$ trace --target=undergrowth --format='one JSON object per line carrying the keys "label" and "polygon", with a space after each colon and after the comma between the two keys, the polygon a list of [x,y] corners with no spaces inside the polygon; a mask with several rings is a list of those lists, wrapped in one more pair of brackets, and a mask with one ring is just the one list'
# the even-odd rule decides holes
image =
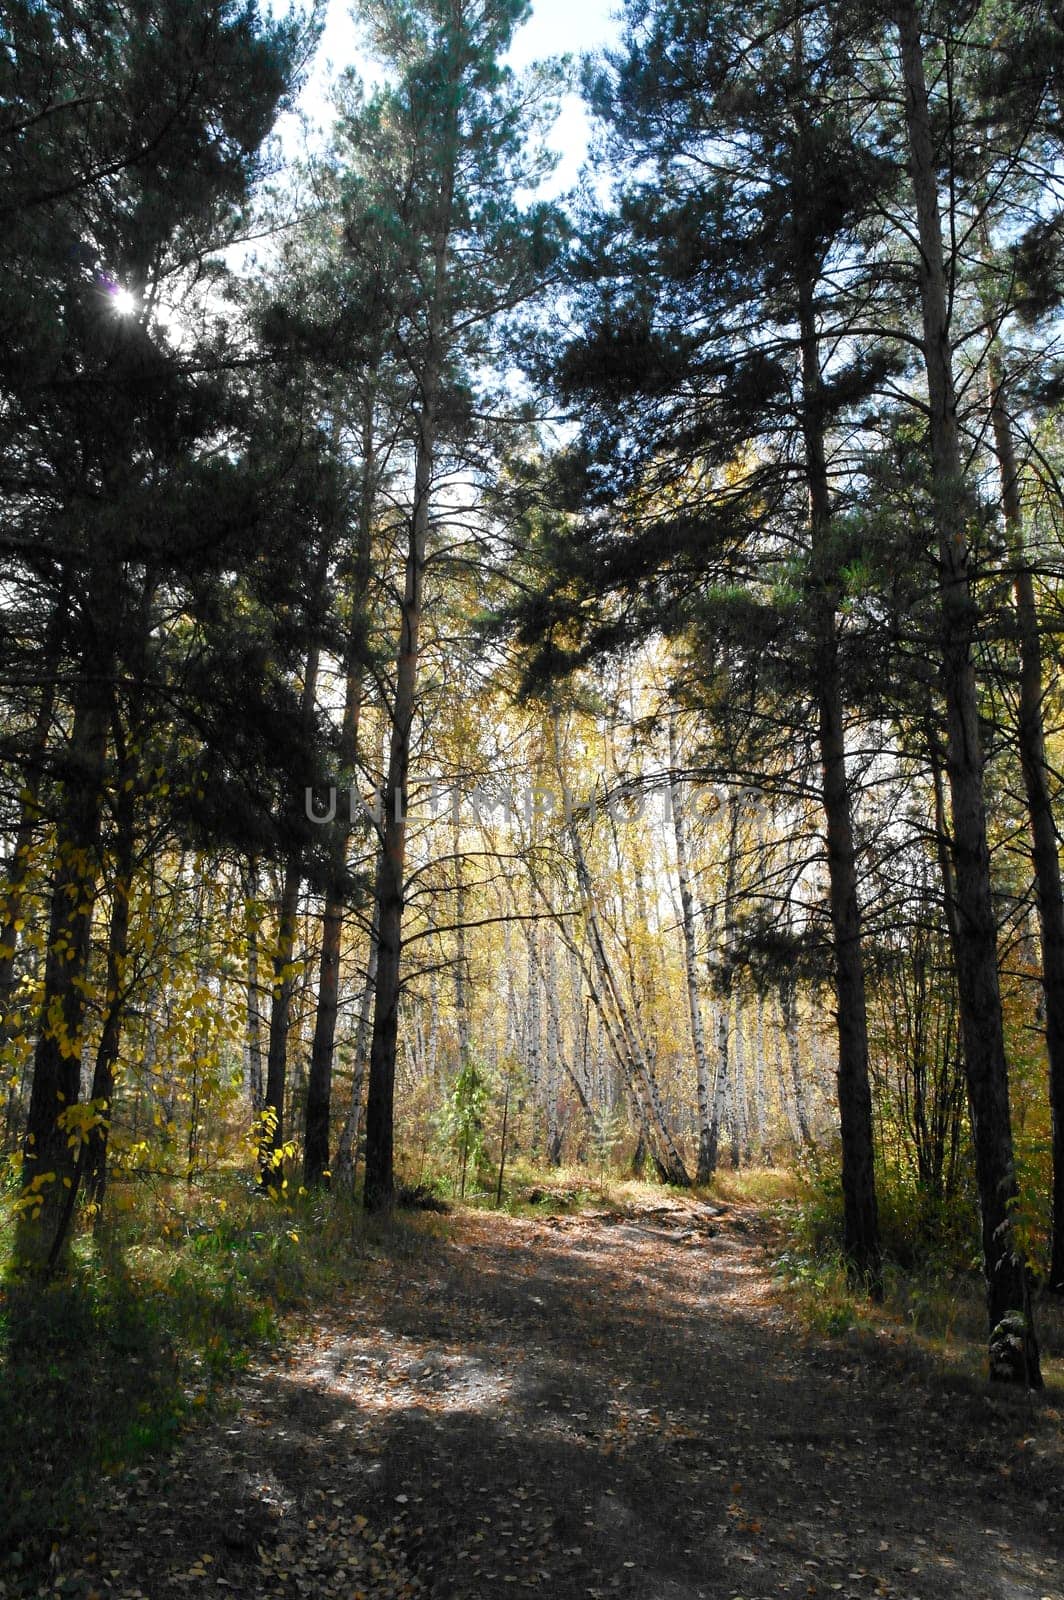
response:
{"label": "undergrowth", "polygon": [[[946,1201],[925,1197],[909,1182],[888,1170],[876,1173],[884,1264],[882,1304],[875,1304],[849,1279],[842,1250],[843,1214],[840,1168],[830,1152],[818,1152],[796,1173],[797,1193],[774,1208],[787,1240],[776,1261],[776,1276],[806,1327],[815,1333],[835,1337],[849,1335],[854,1343],[875,1350],[891,1365],[979,1386],[985,1380],[987,1323],[979,1250],[978,1215],[973,1194],[961,1191]],[[1058,1297],[1035,1293],[1035,1319],[1047,1385],[1058,1398],[1064,1386],[1064,1306]]]}
{"label": "undergrowth", "polygon": [[[45,1559],[51,1546],[82,1518],[99,1475],[135,1466],[144,1456],[168,1447],[191,1418],[215,1407],[224,1384],[247,1364],[255,1348],[283,1339],[282,1319],[361,1276],[368,1253],[405,1253],[428,1222],[366,1220],[358,1206],[339,1197],[298,1196],[282,1204],[257,1195],[242,1179],[233,1178],[201,1191],[179,1186],[125,1187],[114,1196],[108,1228],[98,1241],[83,1233],[75,1242],[68,1274],[44,1286],[10,1275],[0,1290],[0,1521],[9,1555],[0,1557],[0,1590]],[[10,1222],[0,1234],[0,1247],[10,1259]]]}

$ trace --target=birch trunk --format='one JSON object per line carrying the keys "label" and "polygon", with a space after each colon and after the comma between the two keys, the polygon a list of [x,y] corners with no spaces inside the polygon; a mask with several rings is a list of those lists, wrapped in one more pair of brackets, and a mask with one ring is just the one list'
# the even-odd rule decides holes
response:
{"label": "birch trunk", "polygon": [[711,1125],[711,1073],[706,1045],[698,981],[697,948],[682,786],[679,777],[679,745],[675,714],[669,720],[670,795],[680,895],[689,1019],[695,1063],[698,1116],[698,1152],[695,1183],[702,1185],[709,1183],[713,1173]]}
{"label": "birch trunk", "polygon": [[793,1145],[798,1148],[804,1143],[793,1094],[793,1089],[784,1066],[783,1044],[786,1024],[782,1003],[777,1000],[778,1014],[776,1027],[774,1031],[774,1062],[780,1103],[790,1134]]}
{"label": "birch trunk", "polygon": [[257,864],[252,861],[245,877],[244,886],[244,914],[246,961],[246,1040],[248,1091],[252,1111],[257,1116],[263,1111],[264,1102],[263,1023],[262,1019],[259,966],[259,942],[261,930],[261,914],[258,904],[259,889]]}
{"label": "birch trunk", "polygon": [[766,1046],[765,1031],[765,997],[759,990],[756,999],[756,1024],[753,1091],[754,1099],[754,1123],[759,1159],[763,1162],[768,1158],[766,1093],[765,1084],[765,1052]]}
{"label": "birch trunk", "polygon": [[805,1145],[813,1144],[812,1131],[801,1062],[796,985],[788,980],[781,988],[780,997],[793,1095],[801,1142]]}
{"label": "birch trunk", "polygon": [[538,1151],[540,1139],[540,1114],[543,1104],[543,1051],[542,1028],[542,979],[538,947],[540,934],[539,925],[533,921],[526,929],[527,957],[527,992],[525,1039],[525,1061],[530,1100],[533,1108],[533,1128],[531,1140],[533,1152]]}
{"label": "birch trunk", "polygon": [[378,944],[375,924],[370,930],[366,971],[353,1050],[353,1076],[349,1104],[338,1144],[335,1168],[336,1181],[349,1192],[353,1191],[357,1166],[363,1091],[367,1071],[369,1042],[376,981]]}
{"label": "birch trunk", "polygon": [[645,1101],[651,1152],[663,1181],[686,1187],[690,1185],[690,1179],[666,1118],[652,1068],[644,1053],[623,993],[614,975],[608,958],[595,904],[592,881],[577,828],[562,757],[558,713],[553,714],[553,731],[555,763],[576,875],[582,898],[590,946],[594,963],[632,1070],[631,1086],[640,1104]]}
{"label": "birch trunk", "polygon": [[471,1039],[469,997],[469,980],[465,931],[467,911],[467,895],[463,867],[458,800],[456,792],[452,812],[452,850],[455,879],[455,946],[454,995],[456,1038],[459,1070],[469,1057]]}
{"label": "birch trunk", "polygon": [[546,1059],[545,1087],[546,1093],[547,1149],[548,1164],[553,1167],[560,1167],[562,1154],[562,1132],[560,1127],[558,1101],[562,1035],[559,1001],[555,942],[548,927],[544,990],[547,1002]]}
{"label": "birch trunk", "polygon": [[739,1113],[739,1135],[742,1163],[748,1165],[752,1160],[748,1035],[746,1024],[746,1009],[741,988],[737,988],[735,999],[735,1045],[736,1067],[735,1074],[736,1094]]}

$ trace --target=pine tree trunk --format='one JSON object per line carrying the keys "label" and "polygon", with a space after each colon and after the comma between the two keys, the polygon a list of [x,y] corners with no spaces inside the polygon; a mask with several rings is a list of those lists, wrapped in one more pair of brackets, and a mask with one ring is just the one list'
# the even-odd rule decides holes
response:
{"label": "pine tree trunk", "polygon": [[108,1141],[112,1116],[115,1081],[128,996],[127,981],[130,897],[132,888],[136,791],[134,785],[135,763],[127,763],[116,801],[116,831],[113,849],[114,865],[104,998],[104,1020],[95,1060],[91,1097],[102,1120],[90,1131],[84,1157],[86,1191],[99,1216],[106,1190]]}
{"label": "pine tree trunk", "polygon": [[378,937],[378,961],[366,1120],[366,1158],[364,1205],[369,1212],[390,1208],[394,1195],[394,1097],[401,976],[402,924],[405,899],[405,869],[410,747],[416,703],[419,642],[435,442],[438,373],[434,368],[426,378],[424,403],[419,423],[413,510],[410,518],[388,768],[384,797],[383,834],[376,889]]}
{"label": "pine tree trunk", "polygon": [[263,1123],[259,1150],[260,1182],[265,1190],[278,1189],[282,1179],[279,1152],[282,1145],[291,1007],[295,981],[292,971],[296,944],[299,898],[302,885],[302,863],[294,853],[285,862],[278,911],[277,937],[272,960],[272,978],[266,1084],[263,1105]]}
{"label": "pine tree trunk", "polygon": [[1031,569],[1026,557],[1018,467],[1000,357],[990,353],[990,409],[1001,482],[1002,504],[1014,576],[1014,602],[1019,641],[1020,674],[1017,736],[1030,824],[1035,887],[1039,918],[1052,1134],[1052,1213],[1049,1288],[1064,1293],[1064,900],[1044,734],[1042,648],[1036,597]]}
{"label": "pine tree trunk", "polygon": [[695,1060],[699,1134],[695,1183],[702,1185],[709,1183],[713,1173],[711,1157],[711,1074],[706,1045],[698,981],[697,950],[682,787],[679,778],[679,746],[675,715],[669,721],[670,793],[680,895],[690,1027]]}
{"label": "pine tree trunk", "polygon": [[[338,749],[340,788],[348,793],[348,808],[339,807],[330,844],[331,870],[324,900],[316,1014],[307,1086],[303,1184],[310,1189],[325,1183],[329,1160],[330,1114],[345,899],[348,847],[353,820],[350,803],[358,758],[359,727],[363,696],[363,657],[365,653],[364,603],[371,572],[373,518],[378,491],[375,440],[376,410],[371,382],[363,398],[361,424],[361,483],[350,596],[351,620],[345,645],[345,693]],[[335,450],[339,444],[339,418],[333,440]]]}
{"label": "pine tree trunk", "polygon": [[902,3],[896,11],[904,92],[910,171],[918,221],[924,357],[928,387],[934,511],[938,544],[942,642],[942,687],[947,713],[947,770],[952,810],[954,879],[957,910],[954,949],[981,1217],[992,1377],[1041,1387],[1038,1347],[1031,1316],[1028,1274],[1014,1231],[1013,1215],[1017,1194],[997,957],[997,933],[991,888],[973,635],[976,617],[967,534],[972,505],[962,466],[934,150],[918,13],[912,4]]}
{"label": "pine tree trunk", "polygon": [[[76,694],[57,833],[43,996],[23,1153],[22,1192],[39,1194],[41,1200],[20,1213],[15,1252],[16,1259],[32,1267],[43,1267],[62,1224],[67,1192],[74,1183],[75,1160],[60,1118],[79,1099],[92,917],[97,889],[103,785],[110,723],[113,655],[106,641],[108,630],[102,623],[98,635],[83,651]],[[93,613],[107,617],[107,607]]]}
{"label": "pine tree trunk", "polygon": [[[816,615],[818,728],[835,972],[836,1018],[838,1039],[837,1090],[841,1137],[844,1210],[844,1249],[851,1272],[878,1298],[883,1290],[875,1180],[872,1104],[869,1074],[867,1012],[856,857],[847,773],[844,708],[836,616],[837,574],[830,570],[816,573],[821,598]],[[809,283],[799,282],[798,291],[802,370],[803,430],[814,566],[830,562],[831,510],[823,431],[822,383],[814,301]]]}
{"label": "pine tree trunk", "polygon": [[40,820],[40,794],[56,703],[60,659],[67,622],[67,599],[65,588],[60,591],[45,637],[41,666],[41,690],[22,775],[19,816],[8,866],[0,926],[0,1051],[11,1036],[13,1021],[14,976],[26,881],[30,865],[34,836]]}
{"label": "pine tree trunk", "polygon": [[[280,1153],[284,1134],[284,1111],[292,1001],[295,985],[294,965],[298,920],[298,907],[303,879],[302,857],[298,851],[292,851],[285,862],[278,911],[277,939],[273,959],[267,1073],[259,1151],[260,1183],[266,1191],[279,1187],[282,1180]],[[314,714],[320,656],[315,644],[308,651],[301,700],[301,719],[308,726]]]}

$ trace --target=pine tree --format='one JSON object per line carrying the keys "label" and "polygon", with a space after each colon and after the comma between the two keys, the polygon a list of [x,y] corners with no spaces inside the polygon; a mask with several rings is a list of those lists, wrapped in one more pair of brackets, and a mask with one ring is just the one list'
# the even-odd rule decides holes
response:
{"label": "pine tree", "polygon": [[[558,251],[558,224],[548,205],[520,206],[515,195],[546,170],[542,153],[528,153],[527,136],[543,118],[543,78],[519,85],[500,61],[527,7],[524,0],[424,0],[415,5],[386,0],[367,9],[372,45],[392,78],[374,102],[364,163],[371,179],[370,196],[403,249],[406,290],[395,332],[410,382],[411,492],[405,531],[399,639],[390,701],[391,739],[383,792],[382,842],[376,889],[377,975],[367,1103],[365,1201],[368,1210],[387,1207],[393,1196],[393,1105],[401,975],[409,775],[418,701],[418,673],[425,589],[441,477],[466,463],[487,438],[477,421],[477,377],[506,316],[537,293]],[[493,421],[497,449],[507,441],[506,414],[500,405]]]}
{"label": "pine tree", "polygon": [[[864,338],[847,361],[833,354],[854,318],[838,289],[842,257],[860,253],[859,225],[891,173],[853,137],[840,77],[848,56],[828,9],[775,5],[754,15],[743,5],[682,5],[631,5],[624,50],[590,78],[590,101],[607,129],[609,153],[627,173],[585,256],[582,310],[586,331],[564,354],[557,380],[583,422],[582,446],[557,468],[566,502],[582,509],[569,546],[554,552],[557,573],[545,611],[526,606],[524,631],[546,669],[567,659],[656,631],[699,637],[694,663],[707,705],[723,662],[741,664],[754,693],[774,697],[772,719],[799,726],[811,707],[816,723],[835,968],[846,1251],[854,1273],[878,1293],[880,1279],[858,870],[846,749],[849,665],[861,649],[854,612],[844,621],[848,569],[855,553],[847,522],[853,497],[832,456],[836,432],[879,387],[894,358]],[[588,640],[586,597],[612,590],[624,607],[607,600]]]}
{"label": "pine tree", "polygon": [[65,640],[72,684],[68,739],[56,757],[55,844],[45,979],[24,1153],[23,1255],[42,1259],[75,1178],[73,1149],[63,1121],[78,1098],[93,910],[98,876],[115,686],[144,583],[195,561],[195,541],[182,518],[193,510],[218,530],[219,512],[204,517],[207,501],[232,475],[224,464],[197,469],[195,442],[217,432],[228,402],[203,371],[221,352],[200,346],[198,363],[170,342],[155,315],[160,295],[230,236],[260,164],[259,150],[294,73],[299,33],[293,21],[261,25],[253,8],[207,0],[196,7],[38,6],[17,8],[4,58],[19,94],[19,117],[6,128],[0,193],[20,207],[12,294],[4,308],[5,473],[18,488],[12,514],[20,582],[49,583],[74,601]]}

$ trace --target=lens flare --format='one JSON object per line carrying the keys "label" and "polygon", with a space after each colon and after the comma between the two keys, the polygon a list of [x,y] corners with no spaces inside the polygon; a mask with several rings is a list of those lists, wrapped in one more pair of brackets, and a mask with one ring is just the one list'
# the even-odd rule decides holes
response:
{"label": "lens flare", "polygon": [[116,288],[113,292],[113,305],[117,314],[121,316],[130,316],[136,313],[137,307],[136,297],[128,290],[123,288]]}

